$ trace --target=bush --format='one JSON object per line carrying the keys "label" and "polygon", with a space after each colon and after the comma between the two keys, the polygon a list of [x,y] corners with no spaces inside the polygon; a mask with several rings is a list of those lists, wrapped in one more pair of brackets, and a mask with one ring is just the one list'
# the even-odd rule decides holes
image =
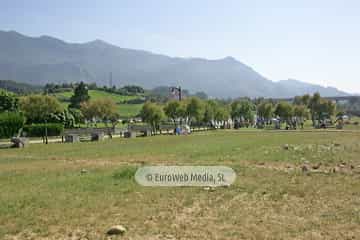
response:
{"label": "bush", "polygon": [[0,138],[7,138],[12,137],[17,134],[24,124],[24,119],[23,114],[10,112],[0,113]]}
{"label": "bush", "polygon": [[[24,126],[23,130],[26,134],[27,137],[41,137],[45,136],[45,124],[31,124],[33,125],[28,125]],[[59,136],[63,134],[64,128],[63,124],[55,123],[48,123],[47,126],[47,130],[48,136]]]}

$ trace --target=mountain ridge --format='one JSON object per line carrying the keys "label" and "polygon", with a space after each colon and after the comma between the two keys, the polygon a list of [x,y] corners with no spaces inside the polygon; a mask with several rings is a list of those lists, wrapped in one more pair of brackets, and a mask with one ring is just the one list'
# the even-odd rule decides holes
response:
{"label": "mountain ridge", "polygon": [[349,94],[334,88],[324,87],[295,80],[288,80],[276,82],[269,80],[249,66],[230,56],[220,59],[188,58],[172,57],[147,51],[122,48],[99,39],[83,43],[71,43],[46,35],[38,37],[29,37],[14,31],[0,31],[0,79],[10,79],[22,82],[34,84],[73,82],[83,81],[88,82],[95,82],[100,85],[108,85],[110,73],[112,73],[113,83],[118,86],[132,84],[140,85],[146,88],[161,86],[180,85],[191,91],[205,91],[209,96],[222,98],[247,96],[252,97],[290,97],[307,93],[311,94],[317,92],[325,96],[345,96]]}

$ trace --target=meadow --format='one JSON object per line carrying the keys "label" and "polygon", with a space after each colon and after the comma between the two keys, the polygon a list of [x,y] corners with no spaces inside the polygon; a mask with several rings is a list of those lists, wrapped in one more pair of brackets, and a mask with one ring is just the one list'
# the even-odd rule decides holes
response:
{"label": "meadow", "polygon": [[[89,90],[88,92],[91,99],[95,100],[101,98],[109,98],[113,100],[118,106],[118,110],[121,117],[123,118],[134,117],[139,114],[143,104],[133,104],[123,103],[124,101],[133,100],[139,98],[139,96],[133,95],[131,96],[121,95],[113,93],[109,93],[104,91],[98,90]],[[73,94],[73,91],[66,91],[54,94],[55,97],[58,98],[62,105],[66,108],[69,104],[70,99]]]}
{"label": "meadow", "polygon": [[[24,149],[0,149],[0,239],[108,239],[104,233],[110,226],[120,224],[127,228],[127,233],[117,239],[344,239],[356,239],[360,233],[360,132],[330,132],[324,131],[306,132],[218,130],[198,133],[188,136],[157,136],[146,138],[107,140],[103,142],[92,142],[72,144],[33,144]],[[227,188],[208,189],[199,187],[157,188],[139,186],[133,176],[137,168],[143,165],[223,165],[232,167],[237,173],[236,183]]]}

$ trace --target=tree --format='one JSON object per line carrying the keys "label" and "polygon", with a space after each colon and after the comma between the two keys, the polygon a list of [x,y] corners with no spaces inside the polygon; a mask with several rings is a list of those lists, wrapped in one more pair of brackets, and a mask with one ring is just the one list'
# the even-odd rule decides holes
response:
{"label": "tree", "polygon": [[199,123],[203,120],[204,112],[205,111],[203,102],[198,98],[196,97],[191,97],[191,98],[187,100],[186,113],[189,123],[190,125],[194,120],[198,123]]}
{"label": "tree", "polygon": [[302,96],[295,96],[294,101],[293,99],[293,104],[296,105],[301,105],[302,103]]}
{"label": "tree", "polygon": [[320,109],[320,107],[321,97],[319,93],[316,93],[310,98],[309,103],[309,107],[311,115],[313,126],[317,125],[316,124],[316,116],[317,116]]}
{"label": "tree", "polygon": [[180,118],[182,114],[181,115],[181,110],[180,108],[181,106],[179,101],[175,100],[171,100],[165,105],[164,110],[165,114],[173,121],[174,125],[176,125],[176,120]]}
{"label": "tree", "polygon": [[82,82],[80,82],[80,84],[76,86],[76,87],[74,91],[74,95],[70,98],[70,103],[69,108],[75,108],[79,109],[82,102],[85,102],[89,100],[90,98],[89,94],[88,93],[88,87]]}
{"label": "tree", "polygon": [[218,107],[216,109],[214,117],[215,121],[220,122],[222,122],[222,127],[228,121],[230,116],[230,112],[228,106],[229,105],[218,105]]}
{"label": "tree", "polygon": [[295,105],[294,108],[294,115],[296,118],[296,124],[300,124],[301,126],[302,129],[304,124],[305,119],[309,117],[309,109],[304,105]]}
{"label": "tree", "polygon": [[87,120],[88,123],[94,121],[97,114],[96,113],[97,110],[96,109],[92,103],[92,101],[88,101],[86,102],[82,102],[80,105],[80,110],[85,120]]}
{"label": "tree", "polygon": [[233,120],[240,120],[240,122],[244,122],[248,125],[249,123],[253,122],[254,118],[254,115],[253,110],[255,110],[255,106],[248,100],[241,100],[239,101],[234,101],[231,105],[231,116]]}
{"label": "tree", "polygon": [[293,100],[294,105],[303,105],[308,106],[311,98],[309,94],[306,94],[302,96],[295,96],[294,101]]}
{"label": "tree", "polygon": [[84,117],[81,111],[82,110],[71,108],[68,109],[68,110],[72,115],[74,118],[74,120],[75,124],[79,124],[83,122],[84,121]]}
{"label": "tree", "polygon": [[5,90],[0,89],[0,113],[10,111],[8,112],[17,111],[18,109],[18,105],[19,101],[16,95]]}
{"label": "tree", "polygon": [[203,119],[204,123],[209,123],[211,124],[215,119],[215,115],[219,107],[217,102],[213,100],[209,100],[205,102],[204,112]]}
{"label": "tree", "polygon": [[18,112],[2,112],[4,113],[0,113],[0,138],[5,138],[12,137],[19,134],[20,132],[19,130],[23,128],[24,122],[24,118],[22,114]]}
{"label": "tree", "polygon": [[278,116],[280,117],[280,121],[289,123],[291,118],[293,115],[293,108],[291,104],[287,102],[281,102],[277,104],[276,108],[274,113]]}
{"label": "tree", "polygon": [[231,103],[231,117],[233,120],[238,117],[239,113],[240,103],[240,101],[235,101]]}
{"label": "tree", "polygon": [[153,132],[155,133],[158,128],[161,121],[164,117],[164,113],[161,107],[158,105],[154,103],[150,102],[147,102],[143,105],[140,115],[143,121],[148,123],[151,127]]}
{"label": "tree", "polygon": [[122,91],[126,93],[127,94],[141,94],[145,92],[143,88],[139,86],[133,85],[127,85],[120,89],[120,91]]}
{"label": "tree", "polygon": [[24,114],[26,118],[27,123],[43,123],[48,120],[49,120],[52,114],[57,114],[63,112],[63,109],[60,103],[56,98],[52,96],[42,95],[28,95],[20,99],[20,109]]}
{"label": "tree", "polygon": [[115,121],[119,118],[116,104],[112,99],[108,98],[99,98],[99,99],[87,101],[88,102],[82,102],[80,105],[80,109],[85,119],[91,121],[95,120],[96,123],[99,119],[101,121],[105,121],[106,125],[108,122],[112,122],[114,126]]}
{"label": "tree", "polygon": [[274,111],[272,103],[268,102],[261,102],[257,107],[257,113],[258,117],[267,123],[269,122],[273,115]]}
{"label": "tree", "polygon": [[96,101],[94,102],[98,102],[102,107],[101,110],[102,114],[102,118],[105,122],[107,125],[107,122],[111,122],[114,127],[117,123],[117,119],[118,120],[120,116],[119,115],[116,103],[110,98],[103,98]]}
{"label": "tree", "polygon": [[311,98],[309,94],[306,94],[301,97],[302,103],[302,105],[308,106]]}
{"label": "tree", "polygon": [[188,102],[186,101],[181,101],[180,104],[178,111],[178,112],[180,119],[180,124],[184,123],[183,122],[187,123],[188,119],[187,110]]}
{"label": "tree", "polygon": [[21,98],[20,103],[20,109],[24,114],[27,120],[27,123],[45,123],[45,143],[48,144],[47,128],[47,124],[49,120],[54,114],[58,114],[64,111],[59,102],[55,97],[46,95],[30,95],[25,97]]}
{"label": "tree", "polygon": [[65,129],[66,128],[73,128],[75,124],[75,118],[69,110],[65,109],[63,112],[52,114],[50,114],[48,121],[54,123],[62,123]]}
{"label": "tree", "polygon": [[320,105],[318,111],[318,119],[323,120],[326,118],[330,118],[335,114],[336,108],[336,104],[329,100],[323,99],[320,101]]}
{"label": "tree", "polygon": [[336,109],[336,105],[332,101],[324,99],[322,99],[319,93],[315,93],[311,99],[310,98],[309,105],[310,111],[313,123],[313,126],[316,126],[316,122],[317,120],[320,125],[320,122],[327,118],[332,118],[330,117],[334,115]]}
{"label": "tree", "polygon": [[309,112],[308,108],[304,105],[297,105],[295,106],[294,107],[294,116],[300,118],[307,118],[309,116]]}

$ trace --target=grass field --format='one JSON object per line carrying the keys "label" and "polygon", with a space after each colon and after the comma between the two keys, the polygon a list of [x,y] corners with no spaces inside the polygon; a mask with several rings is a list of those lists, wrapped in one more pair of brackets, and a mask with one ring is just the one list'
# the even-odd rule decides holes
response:
{"label": "grass field", "polygon": [[[98,90],[89,90],[88,92],[90,97],[93,99],[103,98],[105,97],[113,99],[116,102],[121,102],[125,100],[129,100],[138,98],[138,96],[128,96],[116,94]],[[66,92],[56,93],[55,96],[59,98],[68,99],[73,95],[73,93],[72,91],[68,91]]]}
{"label": "grass field", "polygon": [[[128,229],[127,233],[117,239],[357,239],[360,235],[360,132],[333,132],[319,131],[315,132],[235,131],[230,130],[202,132],[189,136],[161,136],[131,139],[114,139],[99,143],[32,145],[26,149],[12,149],[0,150],[0,239],[106,239],[105,232],[112,225],[122,224]],[[232,167],[238,173],[235,184],[227,188],[217,188],[213,191],[193,187],[165,188],[140,187],[132,177],[138,166],[145,165],[163,165],[224,165]],[[305,165],[309,171],[302,171]],[[82,168],[88,171],[82,174]]]}
{"label": "grass field", "polygon": [[133,117],[137,116],[140,112],[142,108],[143,104],[119,104],[118,106],[118,110],[121,117]]}
{"label": "grass field", "polygon": [[[89,95],[91,99],[107,98],[111,98],[113,101],[117,103],[119,111],[120,116],[123,117],[133,117],[139,114],[140,111],[142,107],[142,104],[125,104],[121,102],[125,101],[139,98],[139,96],[128,96],[110,93],[104,91],[96,90],[89,90]],[[64,107],[68,107],[70,97],[74,94],[71,90],[67,92],[63,92],[54,94],[61,102]]]}

